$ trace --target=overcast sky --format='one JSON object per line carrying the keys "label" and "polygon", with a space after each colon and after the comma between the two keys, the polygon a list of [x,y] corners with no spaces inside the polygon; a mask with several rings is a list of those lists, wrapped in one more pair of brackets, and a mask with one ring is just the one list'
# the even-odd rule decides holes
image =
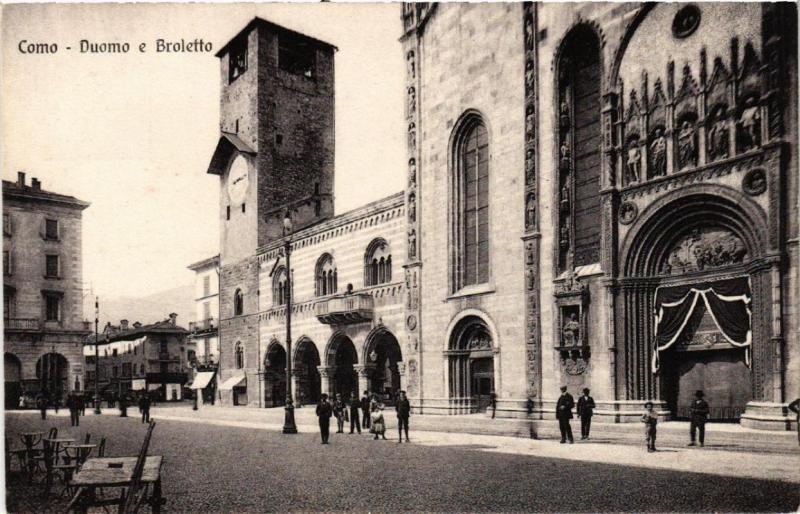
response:
{"label": "overcast sky", "polygon": [[[337,214],[401,190],[404,184],[403,79],[404,67],[400,42],[400,4],[321,4],[146,5],[122,4],[3,5],[2,18],[2,178],[15,181],[19,169],[42,181],[43,189],[73,195],[92,204],[83,215],[84,282],[101,296],[139,296],[190,283],[193,278],[186,265],[218,253],[218,177],[205,173],[219,134],[219,61],[213,54],[256,15],[336,45],[336,210]],[[211,53],[158,54],[153,51],[156,39],[172,41],[202,39],[214,45]],[[83,54],[78,51],[82,38],[94,42],[129,42],[128,54]],[[59,45],[56,54],[24,55],[18,49],[21,40]],[[140,42],[147,43],[147,54],[137,50]]]}

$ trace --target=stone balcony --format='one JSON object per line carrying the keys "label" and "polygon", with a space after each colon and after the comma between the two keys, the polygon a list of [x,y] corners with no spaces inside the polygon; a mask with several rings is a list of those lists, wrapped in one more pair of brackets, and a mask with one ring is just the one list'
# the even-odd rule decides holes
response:
{"label": "stone balcony", "polygon": [[369,293],[357,293],[346,295],[338,295],[323,299],[319,301],[315,304],[315,314],[318,320],[322,323],[332,325],[339,325],[357,323],[368,321],[373,318],[374,304],[374,299]]}
{"label": "stone balcony", "polygon": [[42,329],[39,318],[4,318],[4,328],[8,331],[38,331]]}
{"label": "stone balcony", "polygon": [[200,321],[190,322],[189,325],[189,331],[196,334],[201,333],[207,332],[216,331],[218,326],[218,320],[212,317]]}

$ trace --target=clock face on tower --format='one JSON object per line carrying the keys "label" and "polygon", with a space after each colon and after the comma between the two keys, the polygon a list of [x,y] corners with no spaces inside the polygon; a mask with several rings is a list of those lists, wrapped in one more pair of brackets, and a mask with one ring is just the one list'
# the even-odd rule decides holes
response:
{"label": "clock face on tower", "polygon": [[230,168],[228,179],[227,188],[229,197],[232,203],[237,204],[242,203],[245,199],[249,183],[248,165],[245,158],[240,155],[235,158]]}

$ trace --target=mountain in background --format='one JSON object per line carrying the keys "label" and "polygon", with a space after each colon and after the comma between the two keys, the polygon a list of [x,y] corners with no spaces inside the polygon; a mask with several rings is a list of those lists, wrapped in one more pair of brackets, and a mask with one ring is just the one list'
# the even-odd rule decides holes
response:
{"label": "mountain in background", "polygon": [[[108,321],[117,326],[121,319],[127,319],[131,325],[138,320],[143,324],[148,324],[167,319],[171,312],[178,314],[177,325],[188,329],[189,321],[195,321],[194,286],[189,284],[141,297],[100,297],[100,306],[99,327],[101,331]],[[94,316],[94,297],[87,295],[84,307],[84,318],[93,322]]]}

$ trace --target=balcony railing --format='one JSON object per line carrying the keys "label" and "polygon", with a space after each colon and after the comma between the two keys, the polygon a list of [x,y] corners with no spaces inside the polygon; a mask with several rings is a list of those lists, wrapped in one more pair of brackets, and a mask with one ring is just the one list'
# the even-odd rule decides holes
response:
{"label": "balcony railing", "polygon": [[37,318],[4,318],[4,326],[6,330],[40,330],[41,328],[40,320]]}
{"label": "balcony railing", "polygon": [[321,323],[337,325],[341,324],[358,323],[368,321],[373,318],[374,300],[370,294],[364,293],[355,293],[357,294],[342,295],[334,296],[320,301],[315,304],[315,312],[316,316]]}
{"label": "balcony railing", "polygon": [[212,330],[216,330],[218,326],[217,318],[209,318],[200,321],[190,322],[189,325],[189,330],[194,333],[207,331]]}

